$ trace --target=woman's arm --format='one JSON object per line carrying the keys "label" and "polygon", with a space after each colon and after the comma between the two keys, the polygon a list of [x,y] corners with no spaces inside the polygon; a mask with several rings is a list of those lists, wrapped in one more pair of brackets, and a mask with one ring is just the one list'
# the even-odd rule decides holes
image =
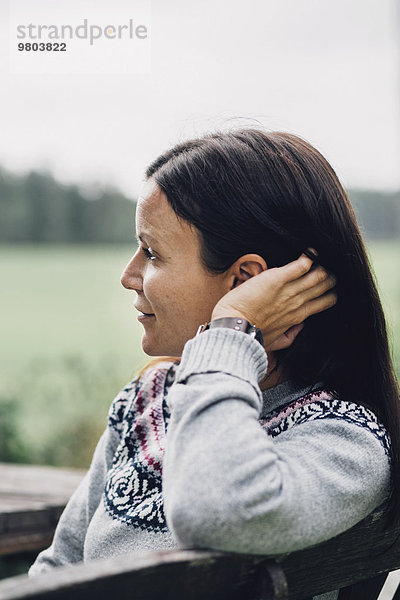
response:
{"label": "woman's arm", "polygon": [[83,561],[83,549],[87,528],[100,500],[104,488],[105,476],[109,461],[108,453],[112,442],[109,438],[111,432],[106,429],[99,441],[94,454],[90,469],[70,499],[62,514],[56,529],[53,541],[50,547],[40,553],[29,571],[29,575],[35,575],[43,573],[55,567]]}
{"label": "woman's arm", "polygon": [[137,385],[136,378],[116,396],[111,406],[108,421],[108,426],[97,444],[89,470],[69,501],[59,520],[51,546],[40,553],[29,571],[29,575],[35,575],[43,573],[55,567],[83,561],[85,536],[90,522],[103,494],[107,472],[111,465],[115,450],[120,440],[120,424],[129,399],[136,395]]}
{"label": "woman's arm", "polygon": [[302,548],[330,538],[347,529],[364,517],[384,500],[389,490],[390,472],[388,459],[382,444],[369,429],[339,418],[313,420],[296,426],[272,440],[258,422],[263,397],[257,384],[265,374],[267,363],[265,350],[247,334],[221,328],[207,331],[186,343],[177,376],[168,396],[172,414],[168,430],[163,480],[165,511],[168,524],[180,544],[187,547],[196,546],[246,553],[276,554]]}

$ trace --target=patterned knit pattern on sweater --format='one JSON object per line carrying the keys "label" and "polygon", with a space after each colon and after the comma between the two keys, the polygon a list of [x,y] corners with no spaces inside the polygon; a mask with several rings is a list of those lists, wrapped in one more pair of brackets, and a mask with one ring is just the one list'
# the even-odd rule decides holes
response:
{"label": "patterned knit pattern on sweater", "polygon": [[[156,532],[164,532],[168,530],[163,507],[162,486],[162,466],[166,435],[170,414],[167,399],[168,392],[175,379],[177,363],[167,368],[149,369],[139,381],[134,380],[112,404],[109,415],[109,426],[115,429],[120,436],[120,443],[115,454],[112,466],[107,476],[104,498],[105,509],[112,518],[138,527]],[[342,419],[367,429],[380,441],[388,457],[390,457],[390,445],[386,431],[372,411],[354,403],[336,399],[331,392],[323,389],[317,389],[277,408],[259,421],[266,434],[274,438],[291,428],[313,420],[332,419]]]}

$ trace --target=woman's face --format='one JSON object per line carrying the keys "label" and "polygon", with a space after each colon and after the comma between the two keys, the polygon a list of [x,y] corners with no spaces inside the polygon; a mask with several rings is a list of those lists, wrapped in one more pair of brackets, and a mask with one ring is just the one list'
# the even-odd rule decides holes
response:
{"label": "woman's face", "polygon": [[135,308],[149,316],[138,314],[144,329],[142,340],[142,348],[146,354],[154,356],[164,355],[181,356],[185,342],[194,336],[200,324],[210,320],[212,311],[218,300],[231,289],[229,274],[211,275],[203,266],[200,260],[200,245],[197,230],[186,221],[179,218],[170,206],[164,193],[160,191],[154,180],[150,179],[137,203],[136,220],[136,233],[140,246],[124,270],[121,280],[123,286],[136,292]]}

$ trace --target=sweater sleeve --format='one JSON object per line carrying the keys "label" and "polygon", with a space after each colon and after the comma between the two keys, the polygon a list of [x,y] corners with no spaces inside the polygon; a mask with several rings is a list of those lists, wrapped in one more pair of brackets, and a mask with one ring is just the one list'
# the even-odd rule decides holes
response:
{"label": "sweater sleeve", "polygon": [[204,332],[186,343],[176,378],[168,396],[171,414],[167,437],[163,476],[164,505],[167,522],[179,544],[184,547],[205,547],[227,551],[271,555],[297,550],[329,539],[354,525],[385,500],[390,490],[390,463],[383,444],[370,428],[343,418],[309,419],[274,438],[267,435],[258,421],[262,405],[262,395],[257,383],[265,374],[267,363],[265,351],[258,342],[243,333],[223,328]]}
{"label": "sweater sleeve", "polygon": [[107,427],[97,444],[89,470],[70,499],[59,520],[51,546],[39,554],[29,571],[29,575],[36,575],[44,573],[55,567],[83,561],[84,544],[87,530],[90,522],[101,500],[105,485],[106,475],[112,463],[114,453],[120,439],[120,432],[125,411],[130,399],[135,396],[138,386],[138,378],[136,378],[116,396],[110,408]]}

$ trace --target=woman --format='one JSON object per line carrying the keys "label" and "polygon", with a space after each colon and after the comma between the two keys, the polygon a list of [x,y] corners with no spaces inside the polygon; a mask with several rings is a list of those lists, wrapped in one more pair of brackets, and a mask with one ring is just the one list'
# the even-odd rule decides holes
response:
{"label": "woman", "polygon": [[142,340],[143,351],[152,356],[169,355],[154,361],[117,396],[110,410],[109,424],[98,445],[89,472],[62,515],[52,546],[40,554],[31,570],[32,575],[58,565],[139,550],[198,546],[245,553],[277,554],[319,543],[351,527],[388,499],[393,519],[399,512],[399,424],[398,393],[389,355],[384,317],[353,211],[333,169],[313,147],[295,135],[248,130],[212,134],[177,146],[159,157],[147,170],[147,185],[137,205],[136,227],[140,246],[122,274],[122,285],[137,294],[135,306],[144,329]]}

